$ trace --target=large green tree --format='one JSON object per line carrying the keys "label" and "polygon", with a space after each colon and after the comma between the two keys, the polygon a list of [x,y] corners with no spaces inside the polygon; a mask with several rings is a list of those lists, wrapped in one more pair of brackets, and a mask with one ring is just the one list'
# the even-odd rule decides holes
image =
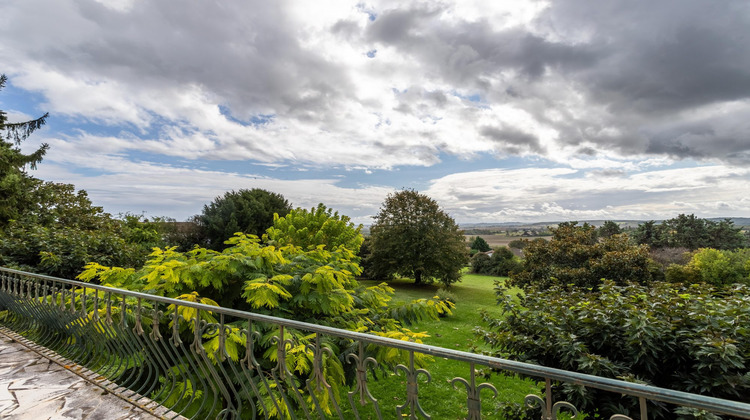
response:
{"label": "large green tree", "polygon": [[724,250],[737,249],[746,246],[746,239],[740,228],[736,227],[730,219],[725,219],[717,222],[710,220],[699,218],[692,214],[688,215],[681,214],[674,218],[663,221],[659,224],[653,221],[643,223],[632,233],[632,238],[636,243],[649,245],[653,248],[686,248],[692,250],[703,248],[712,248]]}
{"label": "large green tree", "polygon": [[[20,144],[32,133],[41,127],[49,115],[45,114],[39,118],[23,122],[8,122],[6,113],[0,109],[0,198],[0,231],[4,229],[10,221],[16,219],[26,212],[28,208],[33,202],[28,193],[39,181],[27,174],[26,169],[35,169],[37,164],[41,161],[48,148],[48,144],[43,144],[36,150],[29,154],[24,154],[20,149]],[[0,75],[0,90],[5,86],[7,79],[5,75]]]}
{"label": "large green tree", "polygon": [[413,277],[417,285],[429,280],[437,280],[448,285],[460,280],[460,271],[468,261],[463,233],[453,219],[441,209],[435,200],[414,190],[403,190],[389,195],[384,202],[370,230],[371,244],[370,266],[375,277],[386,278],[395,275]]}
{"label": "large green tree", "polygon": [[263,189],[255,188],[227,192],[222,196],[217,197],[212,203],[205,205],[203,211],[198,220],[204,231],[209,247],[216,250],[221,250],[227,247],[224,242],[238,232],[254,235],[260,237],[273,223],[275,214],[282,218],[292,210],[290,203],[281,194],[273,193]]}
{"label": "large green tree", "polygon": [[631,244],[627,236],[623,234],[597,240],[596,228],[586,223],[580,227],[576,222],[566,222],[553,229],[553,238],[549,241],[533,241],[524,251],[523,269],[512,276],[512,280],[519,286],[532,284],[544,289],[557,285],[570,285],[587,288],[597,288],[603,279],[613,280],[618,284],[625,284],[629,282],[646,283],[652,279],[649,269],[649,255],[647,246]]}

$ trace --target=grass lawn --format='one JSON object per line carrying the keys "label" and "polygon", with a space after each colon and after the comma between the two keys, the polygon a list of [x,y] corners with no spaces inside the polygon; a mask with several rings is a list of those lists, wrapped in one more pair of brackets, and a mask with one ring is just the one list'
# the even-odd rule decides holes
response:
{"label": "grass lawn", "polygon": [[[413,331],[426,332],[431,335],[422,342],[428,344],[456,350],[468,351],[475,345],[482,347],[481,340],[477,339],[473,332],[475,326],[482,326],[480,311],[485,310],[499,316],[501,311],[495,302],[494,281],[504,281],[504,278],[479,275],[465,274],[461,282],[452,286],[450,290],[456,297],[456,306],[453,316],[443,318],[439,321],[432,321],[410,326]],[[424,383],[424,377],[420,375],[420,403],[427,413],[438,419],[462,419],[466,417],[466,389],[458,382],[455,390],[449,381],[457,376],[469,380],[469,364],[436,357],[426,368],[432,374],[432,382]],[[498,389],[498,398],[492,399],[493,394],[489,389],[481,392],[483,416],[492,417],[497,401],[509,401],[522,403],[525,396],[531,393],[539,394],[540,388],[535,381],[521,379],[513,375],[505,375],[493,373],[489,379],[477,378],[478,383],[489,382]],[[406,385],[404,376],[391,376],[388,380],[374,381],[369,385],[372,393],[379,401],[383,414],[395,412],[395,406],[405,403]],[[388,284],[396,290],[394,299],[406,301],[434,296],[441,285],[414,286],[412,279],[396,280]],[[360,281],[365,285],[375,285],[376,281]]]}

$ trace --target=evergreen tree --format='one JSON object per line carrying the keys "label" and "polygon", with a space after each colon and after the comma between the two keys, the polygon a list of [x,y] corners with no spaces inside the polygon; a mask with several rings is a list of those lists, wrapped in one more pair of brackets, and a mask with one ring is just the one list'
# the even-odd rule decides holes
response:
{"label": "evergreen tree", "polygon": [[686,248],[692,250],[703,248],[712,248],[724,250],[738,249],[745,246],[746,240],[740,228],[735,227],[729,218],[718,222],[699,218],[692,214],[690,215],[681,214],[676,217],[665,221],[658,225],[653,220],[640,224],[632,234],[632,239],[635,243],[648,245],[653,248],[662,248],[666,247],[677,248]]}
{"label": "evergreen tree", "polygon": [[607,238],[612,236],[616,234],[621,234],[623,232],[619,225],[613,221],[607,220],[598,230],[598,236],[601,238]]}
{"label": "evergreen tree", "polygon": [[491,250],[491,248],[487,242],[482,237],[478,236],[471,242],[470,248],[479,252],[487,252]]}
{"label": "evergreen tree", "polygon": [[[40,181],[27,174],[26,169],[36,169],[36,165],[41,161],[48,148],[48,144],[43,144],[35,151],[29,154],[21,153],[20,144],[30,135],[44,124],[49,114],[45,114],[37,119],[24,122],[12,123],[7,121],[7,114],[0,109],[0,197],[4,197],[0,204],[0,231],[4,229],[10,221],[17,218],[27,210],[33,203],[29,193]],[[0,90],[5,86],[7,79],[5,75],[0,75]]]}

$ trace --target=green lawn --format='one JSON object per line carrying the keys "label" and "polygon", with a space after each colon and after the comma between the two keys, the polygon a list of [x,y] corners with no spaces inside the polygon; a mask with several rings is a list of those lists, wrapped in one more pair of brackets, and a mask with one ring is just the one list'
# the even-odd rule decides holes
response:
{"label": "green lawn", "polygon": [[[483,325],[479,313],[484,310],[499,316],[502,310],[496,305],[494,282],[506,280],[499,277],[465,274],[461,282],[452,286],[450,290],[456,297],[456,306],[453,316],[443,318],[439,321],[432,321],[410,326],[413,331],[426,332],[431,336],[422,341],[428,344],[456,350],[469,351],[474,346],[483,347],[481,341],[474,336],[474,327]],[[426,369],[432,374],[432,381],[428,383],[423,382],[424,377],[420,377],[420,402],[425,411],[434,418],[447,419],[461,419],[466,417],[466,390],[460,383],[455,390],[449,381],[457,376],[469,380],[469,364],[440,358],[436,358]],[[521,379],[515,376],[493,373],[489,379],[477,379],[477,381],[492,383],[497,389],[499,394],[497,399],[492,399],[493,393],[487,389],[481,393],[483,415],[493,414],[497,401],[510,401],[522,403],[525,396],[531,393],[539,394],[540,389],[535,381]],[[406,392],[404,376],[396,377],[391,376],[388,380],[371,382],[370,387],[373,394],[379,401],[383,414],[394,412],[396,405],[404,404]],[[395,299],[407,301],[420,298],[429,298],[435,295],[440,285],[415,286],[412,280],[404,279],[388,283],[396,290]],[[365,285],[375,285],[375,281],[361,281]]]}

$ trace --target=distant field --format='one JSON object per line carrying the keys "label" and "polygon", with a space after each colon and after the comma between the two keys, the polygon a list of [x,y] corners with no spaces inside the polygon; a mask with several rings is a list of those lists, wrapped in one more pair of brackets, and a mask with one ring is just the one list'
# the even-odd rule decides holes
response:
{"label": "distant field", "polygon": [[507,236],[503,233],[504,234],[484,235],[465,235],[467,245],[472,237],[481,236],[492,248],[503,246],[507,246],[511,241],[519,239],[525,239],[532,240],[538,238],[550,239],[550,236],[529,236],[525,237],[517,236]]}

